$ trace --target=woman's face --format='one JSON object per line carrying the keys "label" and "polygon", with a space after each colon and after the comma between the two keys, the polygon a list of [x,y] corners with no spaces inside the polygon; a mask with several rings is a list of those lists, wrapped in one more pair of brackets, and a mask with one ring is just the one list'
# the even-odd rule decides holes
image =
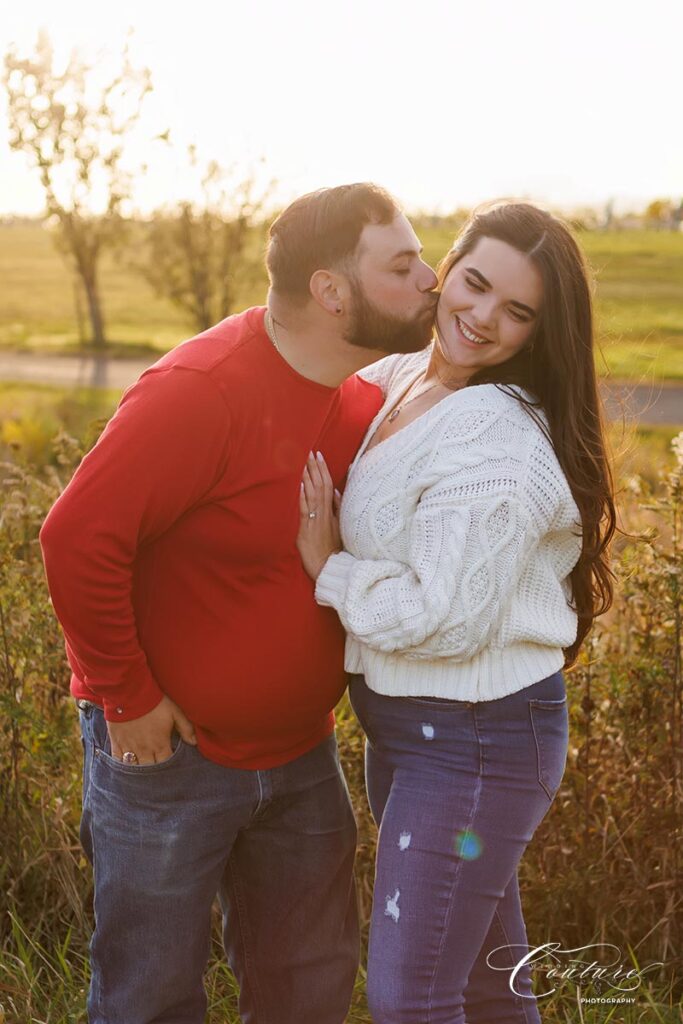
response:
{"label": "woman's face", "polygon": [[471,251],[456,263],[445,279],[437,309],[437,319],[443,355],[453,367],[467,371],[468,376],[483,368],[507,361],[528,344],[539,319],[543,293],[542,276],[531,260],[510,245],[495,238],[484,237],[479,240]]}

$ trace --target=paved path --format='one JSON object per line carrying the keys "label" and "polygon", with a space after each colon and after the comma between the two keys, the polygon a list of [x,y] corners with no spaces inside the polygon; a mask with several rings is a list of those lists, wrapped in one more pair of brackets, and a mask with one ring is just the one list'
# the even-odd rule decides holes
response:
{"label": "paved path", "polygon": [[36,383],[67,387],[90,387],[122,390],[134,381],[158,356],[140,360],[126,359],[111,359],[106,357],[50,356],[5,352],[0,351],[0,381]]}
{"label": "paved path", "polygon": [[[145,368],[155,361],[155,357],[141,360],[110,359],[105,357],[43,356],[0,351],[0,381],[28,382],[70,387],[92,387],[122,390],[135,380]],[[654,384],[644,385],[614,384],[604,386],[608,415],[613,419],[620,419],[623,412],[629,420],[635,419],[644,424],[683,424],[683,384]]]}
{"label": "paved path", "polygon": [[619,384],[603,384],[603,393],[608,416],[612,419],[621,419],[624,415],[627,420],[635,420],[644,425],[683,425],[683,385],[672,383],[654,383],[647,385]]}

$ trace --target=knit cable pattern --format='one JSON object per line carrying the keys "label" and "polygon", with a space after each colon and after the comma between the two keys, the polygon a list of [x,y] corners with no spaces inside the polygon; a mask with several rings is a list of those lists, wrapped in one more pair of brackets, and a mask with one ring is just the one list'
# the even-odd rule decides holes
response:
{"label": "knit cable pattern", "polygon": [[[569,602],[568,576],[580,555],[581,542],[578,510],[553,450],[540,427],[516,399],[490,384],[455,392],[407,426],[357,458],[351,470],[343,499],[340,522],[345,552],[330,557],[316,583],[316,600],[336,609],[353,643],[386,653],[399,652],[410,660],[450,659],[464,663],[485,649],[540,645],[558,649],[570,645],[576,634],[576,616]],[[368,369],[389,392],[371,432],[427,358],[426,352],[408,357],[389,357]]]}

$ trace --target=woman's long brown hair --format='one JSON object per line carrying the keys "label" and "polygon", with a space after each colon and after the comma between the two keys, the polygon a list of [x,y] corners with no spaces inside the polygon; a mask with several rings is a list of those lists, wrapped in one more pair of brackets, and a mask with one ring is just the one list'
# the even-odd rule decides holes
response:
{"label": "woman's long brown hair", "polygon": [[[483,238],[493,238],[505,242],[532,260],[543,279],[543,299],[539,318],[530,344],[508,361],[479,371],[468,380],[469,385],[487,383],[519,385],[532,394],[544,411],[549,424],[550,439],[578,507],[582,524],[582,552],[570,578],[574,607],[578,616],[577,640],[565,651],[565,668],[572,666],[595,617],[607,611],[612,604],[614,575],[609,565],[609,546],[616,527],[613,478],[606,449],[604,419],[596,378],[591,290],[587,267],[579,246],[565,224],[557,218],[532,204],[505,202],[476,209],[438,268],[439,287],[455,264]],[[533,413],[533,407],[512,390],[512,394]]]}

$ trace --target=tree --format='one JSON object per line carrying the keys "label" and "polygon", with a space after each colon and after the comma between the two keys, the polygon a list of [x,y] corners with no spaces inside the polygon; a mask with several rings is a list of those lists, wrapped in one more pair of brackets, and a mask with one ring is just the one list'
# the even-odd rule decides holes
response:
{"label": "tree", "polygon": [[142,101],[151,88],[150,71],[132,67],[127,46],[116,62],[116,69],[102,81],[101,67],[87,63],[74,52],[63,70],[58,69],[49,35],[40,33],[33,55],[21,56],[11,47],[5,58],[5,83],[7,87],[11,147],[28,155],[31,165],[38,170],[45,197],[47,217],[56,228],[56,242],[84,288],[94,346],[103,349],[106,340],[98,277],[100,254],[119,243],[123,227],[122,206],[131,195],[132,177],[123,169],[124,139],[139,118]]}
{"label": "tree", "polygon": [[673,205],[671,201],[667,199],[657,199],[650,202],[645,211],[645,218],[650,225],[656,227],[661,227],[669,224],[673,213]]}
{"label": "tree", "polygon": [[273,184],[260,188],[253,173],[240,177],[232,170],[223,168],[214,160],[202,166],[193,147],[189,147],[190,164],[200,179],[199,189],[200,197],[197,201],[184,200],[172,206],[157,210],[148,225],[143,258],[135,260],[134,265],[159,294],[169,299],[189,316],[196,329],[201,332],[233,312],[240,291],[262,273],[262,254],[261,237],[256,222]]}

